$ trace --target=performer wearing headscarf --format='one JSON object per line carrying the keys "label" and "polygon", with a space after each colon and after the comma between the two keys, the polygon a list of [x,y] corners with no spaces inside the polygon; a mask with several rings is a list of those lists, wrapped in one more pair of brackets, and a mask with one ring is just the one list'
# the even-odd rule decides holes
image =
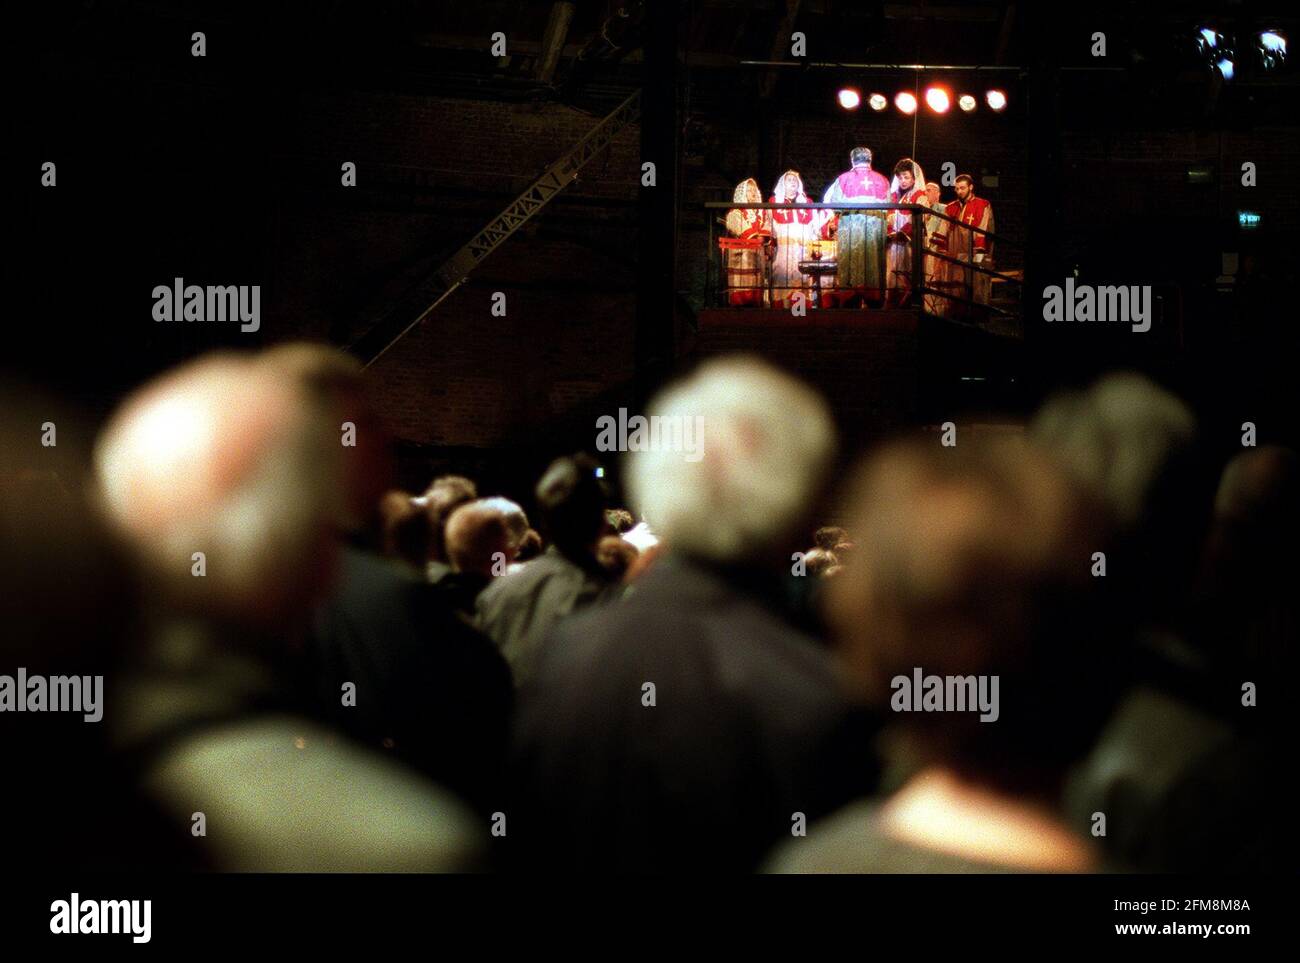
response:
{"label": "performer wearing headscarf", "polygon": [[[728,248],[726,256],[726,263],[729,303],[733,305],[761,305],[765,303],[770,276],[769,244],[772,238],[772,222],[770,209],[737,209],[729,210],[725,220],[728,231],[736,238],[754,243]],[[732,202],[746,204],[763,202],[760,188],[754,178],[749,178],[737,185]]]}
{"label": "performer wearing headscarf", "polygon": [[[925,256],[925,269],[927,292],[924,297],[924,309],[932,315],[944,316],[948,308],[948,298],[932,292],[937,290],[946,291],[949,278],[949,263],[927,252]],[[936,213],[925,216],[925,239],[927,251],[945,252],[946,222]],[[929,181],[926,185],[928,207],[934,212],[944,212],[944,206],[941,202],[941,189],[938,183]]]}
{"label": "performer wearing headscarf", "polygon": [[[800,271],[799,264],[806,256],[806,246],[819,237],[823,211],[812,210],[776,209],[771,212],[774,232],[777,244],[773,266],[773,283],[772,300],[773,306],[790,307],[796,292],[801,292],[807,305],[810,293],[805,276]],[[798,171],[788,170],[782,176],[769,200],[772,203],[810,203]]]}
{"label": "performer wearing headscarf", "polygon": [[[911,292],[913,220],[911,211],[896,210],[890,212],[888,218],[888,236],[886,248],[887,284],[889,299],[894,305],[900,305],[906,301]],[[895,202],[928,206],[924,175],[919,165],[911,158],[904,158],[896,164],[890,188],[890,199]]]}
{"label": "performer wearing headscarf", "polygon": [[[884,246],[885,226],[882,211],[845,211],[827,225],[827,233],[834,233],[837,239],[837,301],[844,303],[858,297],[876,301],[882,297],[884,285]],[[829,204],[887,201],[889,196],[889,181],[871,168],[872,154],[866,147],[855,147],[850,154],[852,169],[840,175],[825,193],[823,201]]]}

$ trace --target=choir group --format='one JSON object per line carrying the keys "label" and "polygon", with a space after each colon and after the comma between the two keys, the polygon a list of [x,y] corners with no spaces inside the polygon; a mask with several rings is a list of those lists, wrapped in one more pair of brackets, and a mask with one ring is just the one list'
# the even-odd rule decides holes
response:
{"label": "choir group", "polygon": [[[731,208],[725,219],[729,237],[720,240],[726,266],[728,303],[797,309],[809,307],[906,306],[912,300],[913,211],[808,206],[748,207]],[[920,165],[908,157],[895,164],[892,181],[873,169],[870,149],[858,146],[850,153],[851,167],[831,184],[821,200],[824,206],[890,202],[929,208],[933,213],[924,216],[919,243],[924,246],[924,306],[931,314],[966,317],[989,303],[991,275],[968,265],[992,269],[993,219],[991,203],[975,195],[973,177],[964,173],[955,179],[956,200],[943,204],[939,184],[926,181]],[[813,205],[797,170],[783,173],[767,203],[778,205]],[[734,204],[763,205],[763,197],[757,182],[751,177],[735,187]]]}

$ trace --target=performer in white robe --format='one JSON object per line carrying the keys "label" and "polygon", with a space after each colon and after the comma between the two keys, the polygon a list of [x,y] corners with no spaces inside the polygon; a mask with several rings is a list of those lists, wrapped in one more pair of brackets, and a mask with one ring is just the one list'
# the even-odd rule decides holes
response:
{"label": "performer in white robe", "polygon": [[[726,216],[726,227],[733,237],[755,243],[739,248],[729,248],[726,258],[726,268],[729,303],[733,305],[761,306],[766,304],[770,279],[770,242],[772,238],[771,211],[766,209],[738,209],[731,209]],[[737,185],[732,202],[761,204],[763,200],[760,188],[752,177]]]}
{"label": "performer in white robe", "polygon": [[[813,210],[776,209],[771,211],[773,232],[777,241],[773,267],[772,305],[789,309],[797,292],[803,296],[805,306],[811,306],[808,278],[800,272],[799,263],[807,257],[807,245],[818,239],[822,224],[822,211]],[[798,171],[788,170],[782,176],[769,200],[772,203],[810,203]]]}
{"label": "performer in white robe", "polygon": [[[913,255],[912,242],[914,236],[912,211],[897,210],[889,212],[886,257],[888,300],[895,307],[908,302],[912,286]],[[895,166],[889,199],[900,203],[928,206],[924,175],[919,165],[911,158],[904,158]]]}
{"label": "performer in white robe", "polygon": [[[882,300],[884,288],[884,211],[844,211],[827,224],[826,233],[834,233],[837,241],[837,272],[834,298],[840,305],[859,298],[869,301]],[[851,153],[852,169],[839,176],[826,191],[822,202],[829,204],[883,202],[888,200],[889,183],[885,177],[871,168],[872,154],[866,147],[856,147]]]}
{"label": "performer in white robe", "polygon": [[[949,290],[948,286],[950,274],[948,263],[928,252],[925,256],[925,269],[927,292],[924,298],[924,307],[928,313],[938,316],[944,316],[948,308],[948,299],[935,292]],[[937,215],[945,210],[941,202],[941,188],[937,182],[928,182],[926,186],[928,207],[935,213],[925,216],[925,240],[927,252],[934,251],[945,253],[947,223]]]}

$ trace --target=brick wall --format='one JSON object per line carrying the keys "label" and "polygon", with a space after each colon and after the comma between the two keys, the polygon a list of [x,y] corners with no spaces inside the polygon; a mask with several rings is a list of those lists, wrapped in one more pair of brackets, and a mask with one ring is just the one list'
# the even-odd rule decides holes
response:
{"label": "brick wall", "polygon": [[[274,326],[267,338],[306,333],[349,341],[413,279],[435,267],[599,119],[557,105],[518,105],[373,93],[303,98],[275,162],[281,199],[268,232]],[[514,445],[624,384],[632,376],[639,132],[629,128],[531,225],[519,232],[425,323],[373,369],[384,387],[384,414],[400,439],[446,447]],[[1063,132],[1065,181],[1052,201],[1061,204],[1066,251],[1106,263],[1124,248],[1115,240],[1125,218],[1172,227],[1163,251],[1172,265],[1189,256],[1218,263],[1198,224],[1239,207],[1266,210],[1273,227],[1295,230],[1300,193],[1283,166],[1299,152],[1294,129],[1268,132]],[[729,199],[736,179],[756,175],[766,193],[785,168],[797,167],[817,196],[846,165],[848,147],[860,141],[872,147],[883,170],[911,150],[912,127],[891,110],[879,115],[782,116],[757,126],[717,118],[720,149],[705,162],[689,160],[682,167],[678,289],[703,308],[708,224],[702,202]],[[997,185],[978,188],[994,205],[1000,234],[1025,237],[1028,177],[1024,131],[1009,119],[983,113],[920,121],[916,154],[931,179],[938,179],[945,159],[977,176],[996,175]],[[908,416],[910,397],[878,370],[881,351],[843,344],[844,358],[805,359],[810,378],[837,378],[836,363],[851,371],[871,397],[839,392],[848,413],[865,412],[870,424],[886,426]],[[704,351],[757,346],[741,327],[704,341]],[[1211,189],[1187,184],[1186,168],[1209,164],[1219,177]],[[341,160],[357,161],[359,185],[353,192],[336,187]],[[1238,174],[1243,159],[1259,164],[1260,188],[1241,188]],[[489,313],[493,291],[507,294],[506,318]],[[802,349],[772,333],[777,355]]]}
{"label": "brick wall", "polygon": [[[280,158],[281,178],[306,182],[276,216],[274,250],[277,332],[351,340],[411,282],[434,269],[600,119],[567,108],[396,96],[354,94],[305,101],[296,113],[295,134],[284,138],[298,153]],[[506,444],[632,375],[635,243],[633,202],[639,175],[638,132],[633,128],[620,135],[542,215],[507,241],[466,284],[371,369],[381,386],[382,413],[395,435],[406,440],[441,446]],[[344,159],[358,164],[358,186],[351,192],[336,186]],[[493,293],[505,293],[506,316],[492,315]]]}

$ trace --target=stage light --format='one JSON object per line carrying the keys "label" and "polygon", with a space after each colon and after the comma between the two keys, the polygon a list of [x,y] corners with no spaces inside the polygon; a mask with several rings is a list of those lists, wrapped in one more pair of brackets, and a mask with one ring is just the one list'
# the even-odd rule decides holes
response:
{"label": "stage light", "polygon": [[868,100],[870,108],[876,111],[881,111],[887,108],[888,102],[887,98],[883,95],[879,93],[872,93]]}
{"label": "stage light", "polygon": [[958,100],[958,104],[961,110],[965,112],[970,112],[976,110],[977,102],[975,97],[969,94],[962,94]]}
{"label": "stage light", "polygon": [[1204,49],[1212,49],[1217,46],[1220,36],[1216,31],[1210,28],[1203,28],[1199,30],[1200,39],[1197,43]]}
{"label": "stage light", "polygon": [[898,110],[905,114],[914,114],[917,108],[917,102],[915,96],[909,92],[903,91],[896,95],[894,102]]}
{"label": "stage light", "polygon": [[997,89],[991,89],[986,92],[986,102],[990,109],[997,111],[1003,110],[1007,104],[1007,98],[1005,92]]}
{"label": "stage light", "polygon": [[933,112],[942,114],[947,112],[950,107],[950,97],[946,90],[940,87],[929,87],[925,93],[925,100],[927,105]]}
{"label": "stage light", "polygon": [[860,104],[861,99],[859,91],[853,88],[844,88],[838,91],[837,97],[839,105],[846,110],[852,110],[857,109]]}
{"label": "stage light", "polygon": [[1259,36],[1258,43],[1263,64],[1266,69],[1275,68],[1285,61],[1287,50],[1287,42],[1284,36],[1275,31],[1266,31]]}
{"label": "stage light", "polygon": [[1234,65],[1232,60],[1227,58],[1222,58],[1214,65],[1219,71],[1225,81],[1232,80],[1234,75]]}

